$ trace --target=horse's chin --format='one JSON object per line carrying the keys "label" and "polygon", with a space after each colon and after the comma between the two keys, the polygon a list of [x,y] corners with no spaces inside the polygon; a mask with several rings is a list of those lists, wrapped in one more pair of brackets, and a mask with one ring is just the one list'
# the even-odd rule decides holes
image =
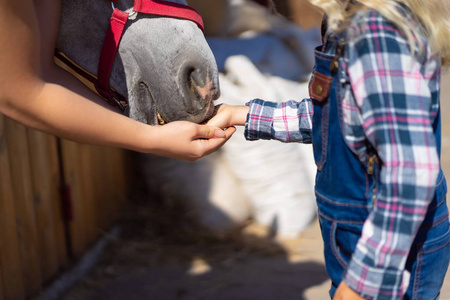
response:
{"label": "horse's chin", "polygon": [[211,118],[214,114],[215,108],[213,101],[212,100],[207,102],[204,108],[196,113],[197,114],[190,114],[187,119],[189,121],[200,124]]}
{"label": "horse's chin", "polygon": [[156,124],[162,125],[175,121],[187,121],[199,124],[204,122],[212,117],[214,113],[215,109],[215,107],[213,101],[209,101],[205,106],[205,107],[194,114],[187,114],[185,111],[178,117],[171,119],[166,118],[163,113],[156,109]]}
{"label": "horse's chin", "polygon": [[[192,112],[187,112],[183,101],[180,101],[176,107],[171,106],[167,107],[168,103],[159,101],[158,100],[166,97],[157,97],[153,95],[148,85],[143,82],[140,82],[137,88],[137,93],[133,93],[129,99],[129,105],[124,114],[135,120],[151,125],[163,125],[175,121],[188,121],[196,123],[201,123],[210,118],[211,118],[215,110],[213,99],[214,101],[218,96],[218,92],[209,94],[205,99],[197,99],[202,97],[197,94],[197,97],[195,101],[204,101],[202,108]],[[174,113],[174,109],[178,111],[178,113]],[[168,108],[169,110],[167,114],[165,112]],[[181,95],[176,98],[181,99]]]}

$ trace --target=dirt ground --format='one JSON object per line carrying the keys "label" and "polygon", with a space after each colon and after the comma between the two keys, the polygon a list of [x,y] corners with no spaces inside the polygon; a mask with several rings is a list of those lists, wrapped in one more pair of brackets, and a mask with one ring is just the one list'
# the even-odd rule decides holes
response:
{"label": "dirt ground", "polygon": [[[130,300],[153,299],[199,299],[230,300],[277,299],[324,300],[329,299],[328,295],[329,281],[325,272],[322,254],[322,244],[317,220],[296,240],[280,241],[272,238],[267,232],[251,223],[241,232],[229,237],[218,238],[198,233],[181,221],[174,222],[169,216],[161,217],[157,210],[137,201],[137,205],[125,212],[122,222],[122,233],[119,238],[111,238],[107,247],[98,264],[65,295],[61,300],[92,300],[103,299],[114,300],[125,299]],[[443,120],[443,150],[442,161],[445,173],[450,175],[450,95],[450,72],[446,72],[443,81],[442,106]],[[450,278],[446,278],[442,292],[441,300],[450,300]]]}
{"label": "dirt ground", "polygon": [[324,283],[327,279],[323,266],[321,255],[321,246],[313,226],[300,239],[282,243],[277,242],[270,238],[262,228],[249,224],[242,233],[231,237],[219,238],[180,230],[172,231],[179,224],[158,227],[152,222],[148,222],[149,215],[142,208],[136,213],[140,216],[127,221],[120,239],[112,240],[99,263],[88,276],[84,277],[63,299],[67,300],[84,299],[298,299],[300,295],[310,288]]}

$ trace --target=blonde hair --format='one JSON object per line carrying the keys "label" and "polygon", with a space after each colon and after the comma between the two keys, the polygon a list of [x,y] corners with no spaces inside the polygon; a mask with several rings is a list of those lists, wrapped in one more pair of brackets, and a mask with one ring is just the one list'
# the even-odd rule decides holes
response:
{"label": "blonde hair", "polygon": [[[433,52],[440,54],[443,65],[450,65],[450,0],[360,0],[356,1],[330,0],[308,0],[314,5],[318,7],[326,13],[328,18],[328,27],[334,30],[343,30],[351,17],[357,11],[362,9],[369,8],[376,10],[399,27],[406,36],[412,49],[416,49],[415,38],[423,34],[430,44]],[[401,3],[409,7],[414,17],[422,27],[422,32],[418,32],[417,26],[412,26],[411,22],[407,19],[395,8]]]}

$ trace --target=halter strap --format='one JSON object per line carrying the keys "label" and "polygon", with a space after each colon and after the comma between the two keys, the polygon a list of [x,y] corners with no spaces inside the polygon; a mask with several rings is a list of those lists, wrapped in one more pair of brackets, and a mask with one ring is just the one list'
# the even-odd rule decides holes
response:
{"label": "halter strap", "polygon": [[198,12],[194,9],[188,6],[180,4],[167,1],[157,0],[135,0],[134,11],[140,13],[156,15],[175,18],[184,19],[189,20],[197,24],[200,29],[204,32],[204,27],[202,19]]}
{"label": "halter strap", "polygon": [[[115,91],[111,89],[109,84],[111,71],[114,59],[118,50],[121,38],[123,34],[129,15],[130,14],[115,8],[110,21],[110,25],[107,31],[101,52],[98,69],[98,81],[95,85],[97,91],[102,96],[110,103],[119,106],[123,111],[128,104],[126,98],[119,96]],[[156,0],[135,0],[133,11],[140,13],[189,20],[197,24],[200,29],[204,32],[203,22],[201,17],[197,11],[188,6],[168,1]],[[117,0],[111,0],[113,4]]]}
{"label": "halter strap", "polygon": [[[123,12],[116,8],[113,12],[107,32],[104,41],[99,61],[98,70],[98,80],[95,85],[97,92],[111,104],[116,105],[117,103],[117,97],[115,92],[110,87],[109,83],[113,62],[117,52],[121,38],[123,34],[126,23],[128,19],[129,13]],[[120,107],[123,111],[129,102],[125,99]]]}

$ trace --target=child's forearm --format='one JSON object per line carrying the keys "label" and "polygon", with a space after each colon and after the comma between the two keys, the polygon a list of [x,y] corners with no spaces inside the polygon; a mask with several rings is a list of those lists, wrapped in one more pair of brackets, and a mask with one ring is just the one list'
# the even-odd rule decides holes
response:
{"label": "child's forearm", "polygon": [[249,107],[245,105],[241,105],[239,106],[232,106],[231,117],[231,125],[238,125],[242,126],[245,125],[245,124],[249,110]]}
{"label": "child's forearm", "polygon": [[244,105],[232,105],[222,104],[217,107],[215,116],[207,122],[207,125],[212,126],[221,127],[219,128],[224,128],[232,126],[241,126],[245,125],[245,124],[249,110],[249,107]]}

